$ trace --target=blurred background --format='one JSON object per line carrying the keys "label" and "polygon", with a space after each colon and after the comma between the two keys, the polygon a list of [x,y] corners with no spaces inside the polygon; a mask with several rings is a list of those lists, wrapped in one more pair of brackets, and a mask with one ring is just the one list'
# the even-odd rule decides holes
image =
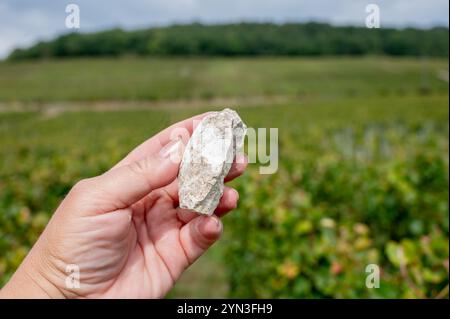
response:
{"label": "blurred background", "polygon": [[[252,164],[242,178],[232,183],[241,193],[238,210],[224,218],[225,230],[223,238],[185,274],[168,297],[329,298],[448,298],[449,268],[449,148],[448,93],[449,5],[445,0],[340,1],[246,0],[169,0],[113,2],[99,1],[2,0],[0,4],[0,197],[0,287],[7,281],[38,237],[63,197],[77,180],[102,173],[141,142],[173,122],[207,110],[234,107],[250,127],[279,128],[279,170],[273,175],[259,175],[259,164]],[[366,265],[375,264],[380,268],[380,288],[366,287]],[[376,12],[365,10],[370,2],[378,5],[380,28],[368,28]],[[71,29],[74,11],[65,12],[71,2],[79,7],[79,28]]]}

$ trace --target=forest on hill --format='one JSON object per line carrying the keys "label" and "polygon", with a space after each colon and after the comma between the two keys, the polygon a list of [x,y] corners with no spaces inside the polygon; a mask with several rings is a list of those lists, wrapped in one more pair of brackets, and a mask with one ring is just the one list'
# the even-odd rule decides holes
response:
{"label": "forest on hill", "polygon": [[428,29],[416,29],[412,28],[398,29],[370,29],[362,27],[336,26],[320,23],[292,23],[288,24],[248,23],[213,25],[194,24],[178,25],[130,31],[115,29],[94,33],[71,33],[62,35],[51,41],[41,42],[29,48],[17,49],[11,53],[8,60],[21,60],[58,57],[107,56],[137,55],[144,56],[280,56],[365,55],[421,56],[447,57],[449,48],[449,28],[439,27]]}

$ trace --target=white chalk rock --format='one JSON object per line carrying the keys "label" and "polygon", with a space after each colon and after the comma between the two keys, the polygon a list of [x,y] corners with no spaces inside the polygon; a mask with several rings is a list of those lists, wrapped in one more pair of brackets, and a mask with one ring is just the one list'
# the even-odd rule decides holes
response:
{"label": "white chalk rock", "polygon": [[214,112],[203,119],[194,131],[185,149],[179,172],[179,200],[181,208],[192,210],[198,213],[212,216],[223,194],[224,184],[224,180],[230,169],[236,154],[242,151],[247,127],[236,112],[227,108],[220,112]]}

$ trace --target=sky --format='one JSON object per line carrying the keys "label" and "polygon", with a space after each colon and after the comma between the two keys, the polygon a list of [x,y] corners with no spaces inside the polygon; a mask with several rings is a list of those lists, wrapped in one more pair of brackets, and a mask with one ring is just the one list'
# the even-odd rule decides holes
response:
{"label": "sky", "polygon": [[411,26],[425,28],[436,26],[449,26],[449,0],[128,0],[124,1],[98,0],[0,0],[0,58],[5,58],[15,47],[27,47],[41,40],[48,40],[69,31],[65,26],[66,13],[65,9],[68,4],[77,4],[80,9],[80,32],[91,32],[116,27],[132,29],[181,23],[197,22],[208,23],[222,23],[243,21],[272,22],[278,23],[315,21],[326,22],[337,25],[364,25],[367,14],[365,9],[368,4],[373,3],[379,5],[381,27],[404,27]]}

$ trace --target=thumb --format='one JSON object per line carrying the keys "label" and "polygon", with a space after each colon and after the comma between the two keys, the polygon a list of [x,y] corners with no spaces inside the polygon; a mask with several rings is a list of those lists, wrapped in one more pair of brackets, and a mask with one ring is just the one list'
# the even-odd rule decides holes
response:
{"label": "thumb", "polygon": [[223,228],[221,221],[217,216],[214,215],[210,216],[200,216],[195,218],[183,226],[180,231],[180,240],[190,264],[191,264],[198,258],[211,246],[220,238]]}
{"label": "thumb", "polygon": [[115,168],[97,177],[91,178],[80,182],[74,187],[75,193],[79,193],[86,200],[86,196],[95,201],[96,205],[95,209],[103,212],[125,208],[133,204],[147,195],[153,190],[167,185],[175,179],[178,173],[180,163],[184,148],[183,140],[177,140],[169,143],[158,153],[127,165]]}

